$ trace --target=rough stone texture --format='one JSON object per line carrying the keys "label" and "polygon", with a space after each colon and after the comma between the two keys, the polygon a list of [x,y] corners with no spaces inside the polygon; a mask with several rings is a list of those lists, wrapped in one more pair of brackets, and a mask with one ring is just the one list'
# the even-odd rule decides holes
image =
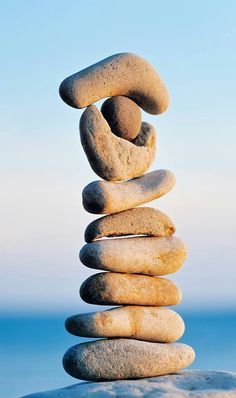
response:
{"label": "rough stone texture", "polygon": [[129,306],[125,306],[105,311],[75,315],[68,318],[65,324],[67,331],[75,335],[85,337],[111,337],[123,337],[154,342],[167,343],[172,343],[179,339],[184,334],[184,323],[181,317],[171,309],[159,307]]}
{"label": "rough stone texture", "polygon": [[96,214],[106,214],[115,213],[135,207],[163,196],[171,190],[175,183],[175,177],[169,170],[157,170],[146,174],[144,176],[127,181],[118,183],[103,181],[95,181],[87,185],[84,189],[82,194],[83,198],[83,206],[88,212]]}
{"label": "rough stone texture", "polygon": [[141,111],[137,104],[128,98],[121,96],[113,97],[108,99],[104,102],[102,106],[101,111],[104,117],[108,123],[110,127],[112,132],[118,136],[130,141],[136,138],[141,128]]}
{"label": "rough stone texture", "polygon": [[181,290],[170,280],[162,278],[140,275],[125,274],[108,272],[93,275],[83,282],[80,288],[80,294],[82,299],[86,302],[91,304],[112,305],[123,305],[162,306],[175,305],[180,303],[182,297]]}
{"label": "rough stone texture", "polygon": [[150,377],[171,373],[182,369],[190,365],[194,359],[195,355],[191,347],[184,344],[177,343],[169,344],[153,343],[130,339],[109,339],[105,340],[99,340],[87,343],[81,343],[70,348],[65,354],[63,360],[64,369],[72,376],[79,379],[93,381],[114,380]]}
{"label": "rough stone texture", "polygon": [[80,251],[80,260],[86,267],[108,271],[139,274],[161,276],[176,272],[182,265],[187,255],[187,250],[185,245],[182,240],[174,236],[168,237],[135,237],[119,239],[102,240],[86,244]]}
{"label": "rough stone texture", "polygon": [[29,395],[25,398],[111,398],[199,398],[236,398],[236,373],[219,371],[183,371],[176,374],[138,380],[123,380],[107,382],[91,383],[93,382],[75,384],[62,389]]}
{"label": "rough stone texture", "polygon": [[139,56],[129,53],[121,53],[109,57],[83,70],[68,77],[61,83],[59,91],[61,98],[69,105],[76,108],[84,108],[103,98],[111,96],[125,96],[130,98],[146,111],[152,114],[159,114],[163,112],[167,109],[169,102],[168,93],[162,81],[156,71],[149,63]]}
{"label": "rough stone texture", "polygon": [[169,236],[175,233],[175,226],[169,217],[157,209],[145,207],[141,207],[139,208],[135,208],[102,217],[95,220],[88,225],[85,231],[85,242],[91,242],[97,239],[105,237],[113,237],[133,235],[141,235],[161,237],[164,236]]}
{"label": "rough stone texture", "polygon": [[91,166],[95,173],[105,180],[112,181],[119,181],[137,177],[145,173],[154,159],[156,146],[156,134],[155,130],[150,124],[143,122],[140,132],[136,139],[130,142],[113,134],[107,122],[100,111],[93,104],[84,111],[80,120],[80,136],[82,145]]}

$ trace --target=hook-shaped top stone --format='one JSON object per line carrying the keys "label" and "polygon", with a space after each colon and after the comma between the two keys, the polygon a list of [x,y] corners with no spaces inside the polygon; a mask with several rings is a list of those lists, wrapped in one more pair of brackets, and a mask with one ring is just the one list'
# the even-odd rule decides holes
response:
{"label": "hook-shaped top stone", "polygon": [[87,68],[68,77],[61,83],[59,91],[62,99],[69,105],[75,108],[84,108],[103,98],[111,96],[125,96],[131,99],[139,105],[142,109],[151,114],[159,114],[163,112],[167,109],[169,102],[168,92],[160,77],[152,66],[145,60],[139,56],[129,53],[120,53],[109,57]]}

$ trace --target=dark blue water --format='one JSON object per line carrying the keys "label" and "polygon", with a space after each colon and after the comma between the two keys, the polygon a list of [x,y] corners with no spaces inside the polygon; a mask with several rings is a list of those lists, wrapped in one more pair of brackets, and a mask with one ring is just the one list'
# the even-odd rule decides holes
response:
{"label": "dark blue water", "polygon": [[[74,337],[66,333],[64,329],[64,317],[51,317],[2,317],[0,324],[0,396],[6,398],[14,398],[32,392],[62,387],[77,382],[65,373],[61,365],[61,360],[64,353],[71,345],[87,340]],[[196,359],[191,368],[198,369],[220,369],[236,371],[236,312],[234,313],[205,313],[181,314],[185,320],[186,330],[182,341],[193,346],[196,352]]]}

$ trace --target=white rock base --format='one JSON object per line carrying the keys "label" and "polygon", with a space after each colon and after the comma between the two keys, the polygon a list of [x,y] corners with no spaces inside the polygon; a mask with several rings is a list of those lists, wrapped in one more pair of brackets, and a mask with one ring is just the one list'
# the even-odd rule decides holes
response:
{"label": "white rock base", "polygon": [[84,382],[60,389],[50,391],[31,394],[23,398],[114,398],[118,397],[127,398],[179,398],[227,398],[236,398],[236,373],[220,371],[183,371],[176,374],[136,380],[126,380],[107,382]]}

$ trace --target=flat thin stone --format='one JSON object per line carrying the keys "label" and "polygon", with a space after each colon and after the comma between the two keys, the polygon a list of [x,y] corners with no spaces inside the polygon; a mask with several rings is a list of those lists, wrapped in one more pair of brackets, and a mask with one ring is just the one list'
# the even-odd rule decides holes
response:
{"label": "flat thin stone", "polygon": [[152,66],[145,60],[139,56],[129,53],[119,53],[111,56],[70,76],[63,81],[60,86],[59,91],[61,98],[69,105],[76,108],[84,108],[101,99],[111,96],[125,96],[131,99],[147,112],[154,114],[159,114],[163,112],[167,109],[169,102],[168,93],[160,77]]}
{"label": "flat thin stone", "polygon": [[97,239],[105,237],[115,237],[133,235],[141,235],[161,237],[165,236],[169,236],[175,233],[175,226],[169,217],[157,209],[146,207],[141,207],[139,208],[135,208],[102,217],[95,220],[88,225],[85,231],[85,242],[91,242]]}
{"label": "flat thin stone", "polygon": [[203,371],[195,370],[193,371],[182,371],[174,374],[137,380],[122,380],[106,382],[101,382],[79,383],[60,389],[39,393],[31,394],[23,398],[112,398],[116,398],[120,397],[125,398],[236,398],[236,373],[223,371]]}
{"label": "flat thin stone", "polygon": [[184,323],[182,319],[177,313],[170,309],[163,307],[126,306],[105,311],[75,315],[67,318],[65,325],[68,332],[77,336],[102,338],[123,337],[153,342],[170,343],[174,342],[180,338],[184,332]]}
{"label": "flat thin stone", "polygon": [[162,276],[176,272],[181,266],[186,258],[187,254],[186,246],[182,240],[174,236],[167,237],[135,237],[119,239],[102,240],[89,243],[83,246],[80,252],[80,259],[83,264],[90,268],[116,272],[140,274],[158,276]]}
{"label": "flat thin stone", "polygon": [[102,178],[109,181],[121,181],[137,177],[144,174],[150,166],[155,157],[156,139],[156,133],[154,127],[147,123],[143,122],[140,132],[136,139],[131,142],[124,139],[113,134],[107,122],[100,111],[94,105],[90,105],[84,112],[80,120],[80,134],[81,142],[89,162],[95,173]]}
{"label": "flat thin stone", "polygon": [[96,214],[109,214],[119,212],[125,210],[147,203],[164,195],[172,189],[175,183],[175,177],[169,170],[156,170],[134,179],[118,183],[103,181],[95,181],[87,185],[82,192],[83,202],[83,206],[88,212]]}
{"label": "flat thin stone", "polygon": [[86,302],[91,304],[108,305],[129,305],[166,306],[179,304],[182,298],[181,290],[170,280],[163,278],[131,274],[125,274],[110,272],[106,272],[93,275],[83,282],[80,288],[80,297]]}
{"label": "flat thin stone", "polygon": [[72,347],[65,353],[63,360],[64,369],[72,376],[79,379],[95,381],[128,379],[150,377],[167,374],[178,371],[188,366],[193,362],[195,355],[191,347],[184,344],[177,343],[169,344],[153,343],[130,339],[111,339],[106,340],[99,340],[92,342],[79,344]]}

